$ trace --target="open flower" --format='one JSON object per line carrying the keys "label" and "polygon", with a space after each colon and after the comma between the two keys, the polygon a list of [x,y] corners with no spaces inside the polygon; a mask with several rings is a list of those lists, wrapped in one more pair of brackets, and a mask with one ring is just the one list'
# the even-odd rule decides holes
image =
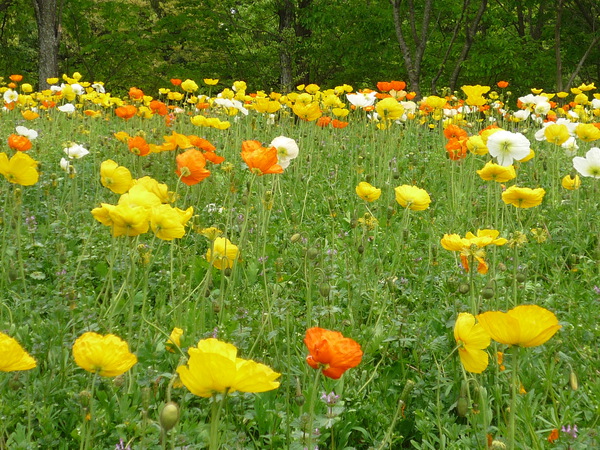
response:
{"label": "open flower", "polygon": [[205,168],[206,166],[206,159],[200,150],[190,149],[181,154],[176,157],[177,169],[175,172],[183,183],[189,186],[195,185],[209,176],[211,172]]}
{"label": "open flower", "polygon": [[101,174],[101,184],[109,189],[113,192],[118,194],[122,194],[128,191],[134,183],[130,172],[126,167],[120,166],[114,161],[109,159],[101,163],[100,176]]}
{"label": "open flower", "polygon": [[35,359],[28,354],[15,339],[5,334],[0,332],[0,355],[3,355],[0,359],[0,371],[4,372],[21,371],[33,369],[37,366]]}
{"label": "open flower", "polygon": [[345,371],[356,366],[361,362],[363,354],[361,347],[357,342],[349,338],[344,337],[340,332],[329,330],[317,327],[314,327],[307,330],[304,341],[310,353],[306,359],[307,363],[314,369],[322,369],[322,373],[326,376],[333,379],[339,379]]}
{"label": "open flower", "polygon": [[0,172],[9,182],[25,186],[30,186],[36,184],[39,178],[39,174],[37,170],[37,162],[27,154],[20,152],[15,153],[9,160],[7,154],[2,152],[0,155]]}
{"label": "open flower", "polygon": [[183,329],[176,327],[174,327],[170,335],[168,340],[165,345],[166,350],[173,353],[175,352],[175,347],[181,347],[181,338],[184,333]]}
{"label": "open flower", "polygon": [[288,167],[291,161],[297,157],[299,153],[299,148],[295,140],[284,136],[280,136],[273,139],[270,144],[270,147],[275,147],[277,151],[278,164],[284,169]]}
{"label": "open flower", "polygon": [[186,365],[177,367],[177,372],[182,382],[192,394],[207,398],[217,393],[229,394],[237,391],[253,393],[265,392],[278,388],[280,384],[276,379],[281,375],[263,364],[237,357],[237,349],[234,345],[211,338],[199,340],[197,347],[191,347],[188,351],[190,357]]}
{"label": "open flower", "polygon": [[28,137],[22,135],[14,134],[10,134],[7,142],[9,147],[14,150],[22,152],[32,149],[32,143]]}
{"label": "open flower", "polygon": [[489,181],[493,181],[502,183],[510,180],[516,178],[516,173],[515,169],[513,165],[505,166],[500,165],[490,161],[481,169],[476,171],[479,176],[484,180]]}
{"label": "open flower", "polygon": [[530,189],[532,188],[524,188],[516,186],[512,186],[502,193],[502,200],[507,204],[511,204],[516,207],[521,208],[529,208],[537,206],[542,202],[546,191],[542,188]]}
{"label": "open flower", "polygon": [[71,159],[79,159],[89,154],[89,152],[86,148],[79,144],[73,144],[63,149],[64,153]]}
{"label": "open flower", "polygon": [[247,140],[242,143],[242,150],[241,155],[251,172],[259,175],[283,173],[284,169],[278,162],[278,153],[276,148],[272,146],[265,148],[259,141],[251,140]]}
{"label": "open flower", "polygon": [[600,178],[600,147],[594,147],[588,150],[585,157],[573,157],[573,167],[583,176],[587,177]]}
{"label": "open flower", "polygon": [[239,257],[240,253],[238,247],[229,241],[229,239],[221,237],[217,237],[211,242],[211,246],[206,253],[206,260],[210,262],[215,267],[221,270],[228,268],[232,268],[234,263]]}
{"label": "open flower", "polygon": [[410,185],[403,185],[395,188],[395,196],[396,200],[402,207],[417,211],[424,210],[428,208],[432,200],[426,190]]}
{"label": "open flower", "polygon": [[481,106],[483,105],[488,101],[482,96],[491,90],[489,86],[473,85],[465,85],[460,87],[467,96],[467,98],[465,101],[467,105],[476,106]]}
{"label": "open flower", "polygon": [[456,321],[454,329],[454,336],[456,341],[461,362],[466,371],[473,373],[482,373],[488,365],[488,353],[484,350],[490,345],[491,339],[489,335],[481,324],[476,324],[474,315],[468,313],[460,313]]}
{"label": "open flower", "polygon": [[177,238],[182,238],[185,234],[185,225],[192,216],[193,214],[193,207],[189,207],[187,211],[183,211],[178,208],[174,208],[167,204],[162,204],[152,209],[150,224],[155,235],[159,238],[166,241],[170,241]]}
{"label": "open flower", "polygon": [[562,178],[561,183],[562,187],[568,190],[576,190],[580,188],[581,184],[581,180],[579,176],[580,175],[575,175],[569,174]]}
{"label": "open flower", "polygon": [[102,376],[109,377],[114,377],[123,374],[132,368],[137,362],[137,358],[134,354],[130,353],[128,344],[120,338],[112,334],[102,335],[92,332],[86,332],[75,341],[72,351],[76,364],[87,371],[93,373],[97,373]]}
{"label": "open flower", "polygon": [[489,153],[492,157],[495,157],[498,163],[503,166],[509,166],[516,160],[518,161],[523,159],[530,155],[530,142],[525,136],[520,133],[515,133],[504,130],[500,130],[493,133],[487,140],[487,146]]}
{"label": "open flower", "polygon": [[359,183],[356,187],[356,194],[362,199],[368,202],[372,202],[376,200],[380,197],[381,193],[381,189],[376,188],[369,183],[364,181]]}
{"label": "open flower", "polygon": [[498,237],[500,231],[491,229],[485,229],[483,230],[477,230],[477,236],[468,231],[464,238],[456,234],[445,234],[441,241],[442,247],[447,250],[460,252],[461,263],[463,267],[467,272],[470,270],[469,263],[470,258],[475,259],[478,263],[477,271],[482,274],[488,273],[488,266],[485,257],[485,252],[484,247],[491,245],[501,246],[507,243],[507,239]]}
{"label": "open flower", "polygon": [[129,139],[127,143],[130,152],[136,155],[141,156],[146,156],[150,151],[150,147],[147,141],[141,136],[137,136]]}
{"label": "open flower", "polygon": [[542,307],[535,305],[521,305],[512,309],[506,313],[499,311],[492,311],[486,312],[477,316],[478,321],[491,337],[491,338],[500,343],[510,345],[518,345],[522,347],[531,347],[541,345],[547,341],[561,328],[555,315],[550,311]]}

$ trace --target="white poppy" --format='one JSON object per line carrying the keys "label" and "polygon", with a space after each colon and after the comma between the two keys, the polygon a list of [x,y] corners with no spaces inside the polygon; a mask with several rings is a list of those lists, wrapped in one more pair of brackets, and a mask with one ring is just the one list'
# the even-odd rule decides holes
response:
{"label": "white poppy", "polygon": [[20,126],[15,127],[17,134],[27,137],[30,140],[35,140],[38,136],[38,131],[31,129],[26,128],[28,127]]}
{"label": "white poppy", "polygon": [[587,177],[600,178],[600,148],[594,147],[587,152],[585,157],[573,157],[573,167],[583,176]]}
{"label": "white poppy", "polygon": [[506,167],[512,165],[515,160],[520,160],[526,157],[530,154],[530,142],[523,134],[510,132],[505,130],[501,130],[494,133],[488,138],[487,145],[489,153],[492,157],[495,157],[499,165]]}
{"label": "white poppy", "polygon": [[299,148],[297,144],[293,139],[283,136],[275,137],[271,143],[270,142],[270,147],[274,147],[277,149],[278,163],[281,167],[285,169],[289,166],[291,160],[297,157],[299,153]]}
{"label": "white poppy", "polygon": [[81,145],[79,144],[72,144],[70,147],[64,148],[64,151],[67,156],[71,159],[79,159],[88,154],[89,154],[89,151]]}
{"label": "white poppy", "polygon": [[74,105],[70,103],[65,103],[67,104],[62,105],[56,108],[60,111],[69,114],[73,114],[71,113],[75,112],[75,105]]}

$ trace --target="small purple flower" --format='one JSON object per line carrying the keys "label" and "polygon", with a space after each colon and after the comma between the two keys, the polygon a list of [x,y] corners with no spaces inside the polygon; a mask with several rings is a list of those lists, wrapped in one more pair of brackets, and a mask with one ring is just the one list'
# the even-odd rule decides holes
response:
{"label": "small purple flower", "polygon": [[569,434],[575,439],[577,438],[578,434],[578,430],[577,425],[573,425],[573,427],[570,426],[572,425],[568,425],[565,427],[564,425],[561,429],[562,432],[568,434]]}
{"label": "small purple flower", "polygon": [[115,445],[115,450],[131,450],[131,448],[129,445],[125,446],[125,444],[122,438],[121,438],[119,443]]}
{"label": "small purple flower", "polygon": [[218,334],[218,327],[215,327],[213,330],[212,337],[216,339]]}
{"label": "small purple flower", "polygon": [[333,391],[328,394],[324,392],[321,396],[321,400],[329,406],[334,406],[339,400],[340,396],[335,394]]}
{"label": "small purple flower", "polygon": [[595,285],[593,288],[594,292],[599,295],[600,295],[600,287],[599,287]]}
{"label": "small purple flower", "polygon": [[264,256],[258,258],[258,262],[262,264],[263,263],[267,261],[268,259],[268,255]]}

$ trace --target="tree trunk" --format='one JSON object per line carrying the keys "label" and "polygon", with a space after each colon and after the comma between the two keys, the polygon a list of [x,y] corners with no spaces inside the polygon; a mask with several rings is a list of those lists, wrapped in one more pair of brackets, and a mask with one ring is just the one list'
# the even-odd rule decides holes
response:
{"label": "tree trunk", "polygon": [[[420,34],[416,27],[416,13],[413,1],[408,0],[408,11],[399,12],[403,0],[389,0],[393,8],[393,17],[396,34],[399,46],[404,60],[404,64],[407,71],[409,84],[412,91],[416,92],[416,99],[421,98],[420,87],[421,66],[427,42],[432,6],[432,0],[427,0],[424,6]],[[414,55],[411,51],[404,36],[402,25],[402,21],[406,14],[408,12],[412,40],[414,41]]]}
{"label": "tree trunk", "polygon": [[556,12],[555,37],[555,46],[556,68],[556,85],[557,91],[563,91],[562,80],[562,70],[561,47],[561,33],[562,11],[563,0],[558,0]]}
{"label": "tree trunk", "polygon": [[290,44],[289,39],[296,33],[293,33],[294,27],[294,7],[291,0],[280,0],[277,5],[277,12],[279,19],[279,50],[280,72],[280,87],[283,92],[291,92],[293,85],[293,79],[292,58],[290,52]]}
{"label": "tree trunk", "polygon": [[476,15],[471,24],[471,26],[466,26],[466,33],[464,45],[459,58],[456,62],[454,70],[449,81],[449,84],[451,91],[455,90],[458,79],[463,63],[467,58],[473,43],[481,19],[487,7],[487,0],[483,0],[481,3]]}
{"label": "tree trunk", "polygon": [[58,54],[60,42],[62,7],[63,0],[32,0],[35,13],[38,31],[38,38],[39,58],[38,56],[39,90],[48,89],[47,78],[58,77]]}

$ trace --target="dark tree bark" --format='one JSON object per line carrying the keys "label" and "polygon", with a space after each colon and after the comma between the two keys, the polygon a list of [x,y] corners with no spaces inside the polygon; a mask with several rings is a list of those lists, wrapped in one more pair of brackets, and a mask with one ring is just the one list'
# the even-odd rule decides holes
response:
{"label": "dark tree bark", "polygon": [[279,43],[280,77],[280,85],[282,92],[291,92],[293,85],[293,77],[292,58],[287,40],[290,38],[294,25],[294,21],[295,15],[294,6],[290,0],[280,0],[277,5],[277,12],[279,19],[279,31],[280,39]]}
{"label": "dark tree bark", "polygon": [[470,25],[466,25],[465,41],[460,56],[456,62],[454,70],[449,81],[449,85],[451,90],[455,89],[462,66],[462,65],[467,58],[473,43],[480,22],[487,7],[487,0],[482,0],[478,10]]}
{"label": "dark tree bark", "polygon": [[[423,11],[423,16],[421,20],[421,29],[417,31],[416,22],[416,12],[413,0],[408,0],[408,7],[401,11],[402,0],[389,0],[393,8],[393,16],[395,29],[398,42],[404,60],[404,64],[408,74],[410,89],[417,93],[416,99],[421,98],[420,88],[421,66],[423,59],[429,33],[429,27],[432,8],[432,0],[426,0]],[[414,44],[414,51],[410,49],[402,27],[404,18],[408,12],[411,39]]]}
{"label": "dark tree bark", "polygon": [[62,11],[63,0],[32,0],[34,8],[38,31],[38,43],[39,55],[38,59],[39,71],[39,90],[46,89],[48,86],[46,79],[58,76],[58,55],[60,42]]}
{"label": "dark tree bark", "polygon": [[562,69],[561,46],[561,33],[563,0],[558,0],[557,3],[556,13],[555,34],[555,41],[554,43],[555,47],[556,69],[556,86],[558,91],[563,91],[562,80]]}

